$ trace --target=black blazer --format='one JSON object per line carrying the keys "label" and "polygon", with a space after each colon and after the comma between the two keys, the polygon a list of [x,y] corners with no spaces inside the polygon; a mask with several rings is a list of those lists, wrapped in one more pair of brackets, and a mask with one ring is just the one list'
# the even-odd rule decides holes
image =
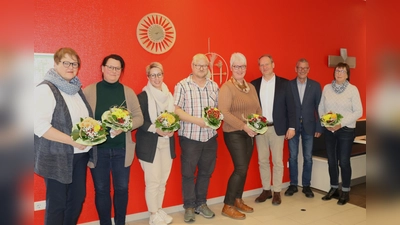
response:
{"label": "black blazer", "polygon": [[[150,119],[150,115],[148,109],[148,100],[147,93],[143,90],[138,96],[139,103],[144,117],[144,121],[143,125],[138,128],[136,134],[136,154],[139,159],[147,162],[152,163],[154,159],[159,135],[156,133],[148,132],[148,128],[153,124]],[[170,142],[170,147],[171,157],[173,160],[176,156],[175,151],[175,140],[174,136],[169,138]]]}
{"label": "black blazer", "polygon": [[303,124],[303,128],[307,134],[314,136],[314,133],[317,132],[321,133],[322,127],[321,129],[321,124],[319,120],[320,117],[318,111],[318,107],[320,102],[321,96],[321,87],[319,83],[313,80],[307,78],[307,82],[304,94],[302,103],[300,102],[300,98],[298,90],[297,82],[297,78],[291,80],[290,84],[294,98],[296,109],[296,130],[298,130],[300,126],[300,118],[302,118]]}
{"label": "black blazer", "polygon": [[[292,128],[296,128],[296,115],[293,97],[289,82],[287,79],[275,76],[276,81],[275,84],[274,102],[273,109],[273,119],[275,131],[277,135],[285,135],[289,127]],[[261,105],[260,90],[261,82],[262,77],[260,77],[250,82],[255,86]]]}

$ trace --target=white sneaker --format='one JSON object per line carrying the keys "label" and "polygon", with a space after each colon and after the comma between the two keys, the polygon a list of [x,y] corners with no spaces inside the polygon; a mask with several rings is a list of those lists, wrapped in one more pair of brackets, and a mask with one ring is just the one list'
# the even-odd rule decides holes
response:
{"label": "white sneaker", "polygon": [[152,225],[167,225],[167,223],[165,223],[165,222],[161,217],[158,212],[156,213],[151,215],[149,219],[149,224]]}
{"label": "white sneaker", "polygon": [[169,216],[164,210],[160,209],[157,212],[161,218],[165,221],[165,223],[169,224],[172,223],[173,219],[173,217]]}

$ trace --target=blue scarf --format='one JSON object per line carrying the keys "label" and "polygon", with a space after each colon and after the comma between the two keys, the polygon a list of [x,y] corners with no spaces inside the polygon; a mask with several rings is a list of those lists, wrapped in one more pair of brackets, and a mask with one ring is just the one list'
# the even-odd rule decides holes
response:
{"label": "blue scarf", "polygon": [[80,89],[82,85],[80,81],[76,75],[70,82],[67,81],[58,74],[54,68],[51,68],[46,74],[43,79],[49,81],[53,84],[60,90],[68,94],[69,95],[73,95],[77,93]]}

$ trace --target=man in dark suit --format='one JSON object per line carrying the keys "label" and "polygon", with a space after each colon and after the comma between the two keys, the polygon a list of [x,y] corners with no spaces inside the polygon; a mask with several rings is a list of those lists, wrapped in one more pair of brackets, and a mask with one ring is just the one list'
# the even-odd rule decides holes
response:
{"label": "man in dark suit", "polygon": [[314,195],[310,187],[312,168],[313,163],[312,158],[313,141],[314,137],[319,137],[321,134],[321,125],[319,120],[318,107],[321,97],[321,87],[319,83],[308,78],[309,68],[309,62],[305,59],[300,59],[297,63],[295,70],[297,74],[296,78],[290,81],[290,84],[294,98],[296,109],[296,134],[293,138],[289,140],[289,151],[290,155],[289,160],[290,184],[289,188],[285,191],[285,196],[291,196],[298,191],[297,187],[298,183],[298,161],[299,143],[300,135],[302,142],[303,163],[302,182],[303,189],[302,192],[309,198],[313,198]]}
{"label": "man in dark suit", "polygon": [[296,116],[293,95],[289,83],[287,79],[276,76],[273,70],[275,65],[271,55],[262,55],[258,61],[262,77],[256,79],[251,82],[256,88],[261,105],[263,114],[268,119],[268,129],[266,133],[256,136],[260,174],[263,186],[263,190],[259,197],[256,198],[255,202],[263,202],[267,199],[272,198],[271,184],[270,153],[271,151],[273,166],[273,183],[272,181],[274,196],[273,194],[272,204],[277,205],[281,204],[281,199],[280,192],[282,188],[282,182],[284,166],[283,163],[283,155],[284,139],[290,140],[295,134]]}

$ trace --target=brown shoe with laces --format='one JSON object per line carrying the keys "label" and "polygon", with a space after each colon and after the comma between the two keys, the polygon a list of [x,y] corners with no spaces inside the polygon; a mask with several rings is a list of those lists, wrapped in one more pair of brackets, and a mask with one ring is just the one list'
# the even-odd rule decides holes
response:
{"label": "brown shoe with laces", "polygon": [[247,213],[251,213],[255,211],[254,210],[252,207],[250,207],[244,203],[243,199],[238,198],[236,199],[235,200],[234,206],[239,210],[239,211]]}
{"label": "brown shoe with laces", "polygon": [[274,195],[272,200],[272,204],[275,205],[280,205],[281,203],[281,199],[280,192],[274,192]]}
{"label": "brown shoe with laces", "polygon": [[246,218],[246,215],[240,212],[236,209],[236,207],[225,204],[222,210],[222,215],[233,219],[242,220]]}
{"label": "brown shoe with laces", "polygon": [[271,190],[263,190],[261,194],[255,199],[255,202],[260,203],[260,202],[264,202],[268,199],[272,198],[272,194]]}

